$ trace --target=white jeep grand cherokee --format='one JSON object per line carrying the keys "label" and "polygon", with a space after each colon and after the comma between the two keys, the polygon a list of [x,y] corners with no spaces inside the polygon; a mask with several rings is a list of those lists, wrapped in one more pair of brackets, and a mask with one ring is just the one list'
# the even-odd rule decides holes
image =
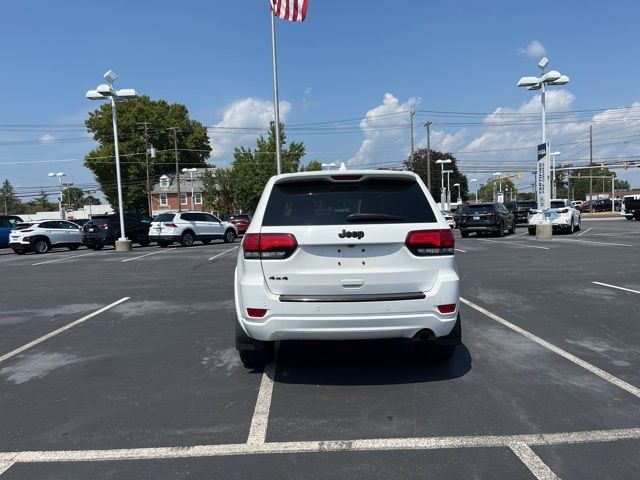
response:
{"label": "white jeep grand cherokee", "polygon": [[235,273],[236,347],[245,366],[249,368],[271,360],[275,340],[412,338],[419,352],[434,360],[449,360],[461,340],[459,309],[459,283],[454,256],[454,240],[452,232],[420,178],[411,172],[361,170],[357,171],[327,171],[286,174],[270,178],[265,188],[241,247]]}

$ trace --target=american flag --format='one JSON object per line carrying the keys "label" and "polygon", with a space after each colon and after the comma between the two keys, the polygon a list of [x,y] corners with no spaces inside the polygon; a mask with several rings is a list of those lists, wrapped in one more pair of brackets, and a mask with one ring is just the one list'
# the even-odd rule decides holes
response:
{"label": "american flag", "polygon": [[284,20],[301,22],[305,20],[309,0],[270,0],[272,9],[275,15],[276,16]]}

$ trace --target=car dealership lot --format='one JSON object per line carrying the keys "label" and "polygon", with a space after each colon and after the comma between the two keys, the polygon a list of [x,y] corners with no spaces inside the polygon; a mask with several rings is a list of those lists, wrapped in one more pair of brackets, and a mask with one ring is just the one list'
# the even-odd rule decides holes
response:
{"label": "car dealership lot", "polygon": [[276,360],[264,372],[244,370],[234,349],[233,272],[238,245],[218,244],[188,248],[136,248],[131,252],[56,251],[46,255],[8,255],[1,250],[3,310],[0,316],[0,453],[0,478],[411,478],[415,477],[472,478],[634,478],[640,466],[640,277],[637,266],[640,253],[640,222],[613,220],[584,221],[582,232],[539,242],[519,226],[516,235],[460,239],[456,230],[456,245],[462,297],[463,343],[450,363],[439,366],[419,361],[406,341],[280,343]]}

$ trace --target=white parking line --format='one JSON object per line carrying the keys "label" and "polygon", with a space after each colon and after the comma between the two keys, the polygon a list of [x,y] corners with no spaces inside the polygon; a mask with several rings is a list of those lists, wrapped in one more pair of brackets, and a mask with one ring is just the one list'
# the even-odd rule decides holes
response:
{"label": "white parking line", "polygon": [[502,240],[502,241],[497,240],[479,239],[480,241],[487,242],[506,244],[511,245],[524,247],[531,248],[548,250],[550,249],[549,247],[545,247],[532,245],[525,244],[512,242],[506,240]]}
{"label": "white parking line", "polygon": [[264,372],[262,376],[260,387],[247,441],[248,445],[265,445],[269,414],[277,362],[277,352],[274,356],[275,360],[265,366]]}
{"label": "white parking line", "polygon": [[0,475],[2,475],[2,473],[8,470],[15,462],[11,461],[0,461]]}
{"label": "white parking line", "polygon": [[508,446],[516,455],[529,469],[538,480],[557,480],[558,478],[534,451],[525,443],[521,442],[517,442]]}
{"label": "white parking line", "polygon": [[594,284],[595,284],[625,291],[640,294],[640,291],[617,286],[600,282],[594,281],[590,282]]}
{"label": "white parking line", "polygon": [[122,263],[137,260],[144,257],[161,253],[165,253],[169,251],[171,251],[167,249],[162,249],[164,250],[161,250],[133,257],[122,260]]}
{"label": "white parking line", "polygon": [[561,238],[554,238],[554,241],[557,241],[570,243],[574,242],[581,243],[595,244],[602,245],[615,246],[632,247],[635,245],[626,244],[614,243],[594,241],[582,240],[571,239]]}
{"label": "white parking line", "polygon": [[589,229],[583,231],[576,235],[577,236],[581,236],[585,234],[594,228],[592,226],[591,228],[587,228]]}
{"label": "white parking line", "polygon": [[91,255],[95,255],[95,251],[90,253],[80,254],[81,255],[65,256],[65,257],[41,262],[33,263],[32,266],[34,266],[52,263],[58,262],[70,259],[86,256]]}
{"label": "white parking line", "polygon": [[454,250],[458,252],[465,253],[469,253],[465,250],[463,250],[461,249],[455,248]]}
{"label": "white parking line", "polygon": [[401,450],[424,450],[470,448],[510,447],[515,444],[522,443],[530,446],[543,445],[559,445],[608,442],[633,439],[640,439],[640,428],[604,430],[558,433],[547,433],[508,435],[432,437],[394,438],[285,442],[270,442],[262,444],[228,444],[141,448],[98,450],[41,451],[0,452],[0,459],[4,456],[10,461],[17,463],[111,461],[146,459],[167,459],[245,455],[320,452],[382,451]]}
{"label": "white parking line", "polygon": [[237,246],[232,248],[231,248],[220,253],[209,258],[207,259],[210,261],[215,259],[225,254],[238,248]]}
{"label": "white parking line", "polygon": [[520,233],[511,235],[511,237],[515,237],[519,236],[526,235],[529,233],[527,232],[524,232]]}
{"label": "white parking line", "polygon": [[61,333],[112,308],[128,300],[131,297],[124,297],[85,316],[66,325],[51,332],[16,349],[1,356],[0,357],[0,363],[12,357]]}
{"label": "white parking line", "polygon": [[639,398],[640,398],[640,389],[579,358],[554,345],[531,333],[474,303],[466,299],[461,297],[460,301],[483,314],[509,328],[524,336],[553,352],[598,376],[603,379]]}

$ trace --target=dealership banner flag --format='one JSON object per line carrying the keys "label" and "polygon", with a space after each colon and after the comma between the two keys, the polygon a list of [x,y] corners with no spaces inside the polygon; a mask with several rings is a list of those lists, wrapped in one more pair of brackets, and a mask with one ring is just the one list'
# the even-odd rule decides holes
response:
{"label": "dealership banner flag", "polygon": [[292,21],[301,22],[305,20],[309,0],[270,0],[272,10],[275,16],[288,21]]}

